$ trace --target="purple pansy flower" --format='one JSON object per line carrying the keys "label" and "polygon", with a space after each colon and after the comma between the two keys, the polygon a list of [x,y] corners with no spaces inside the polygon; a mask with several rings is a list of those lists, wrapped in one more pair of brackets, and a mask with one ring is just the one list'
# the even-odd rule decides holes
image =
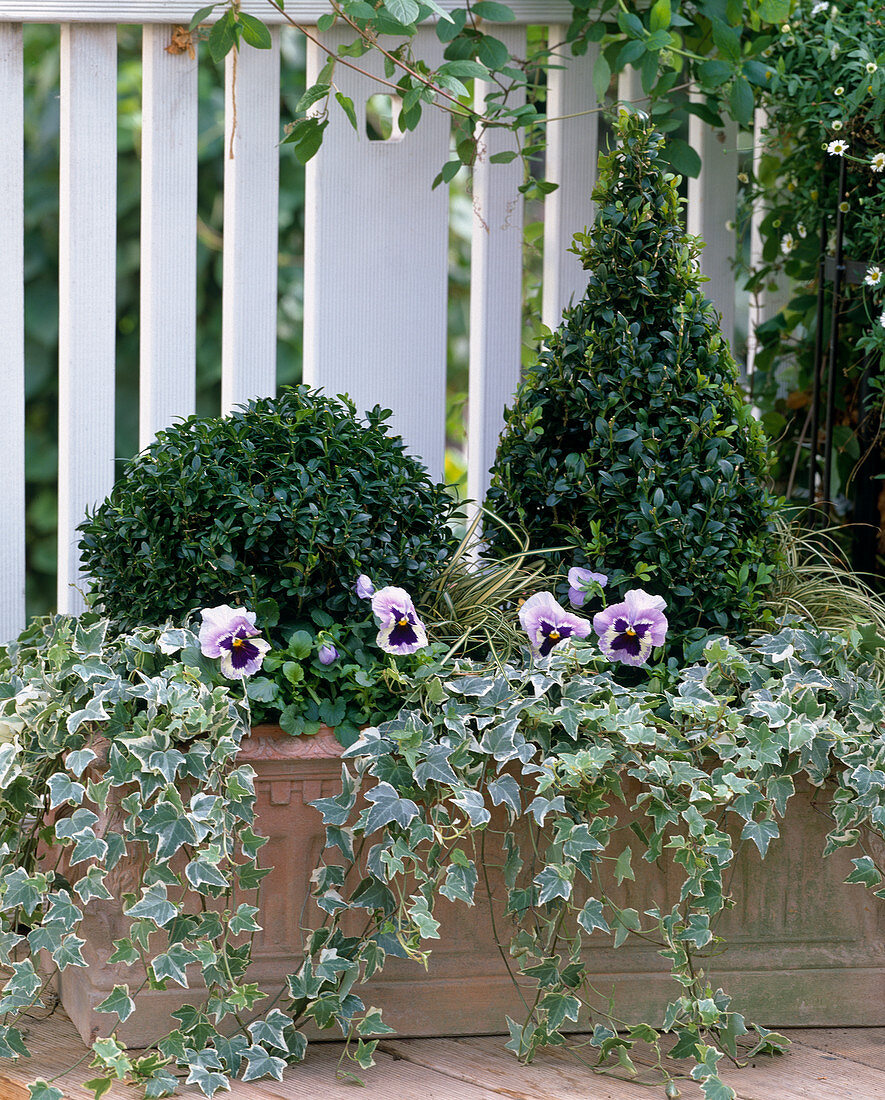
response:
{"label": "purple pansy flower", "polygon": [[601,650],[610,659],[637,666],[646,662],[653,648],[663,644],[668,628],[668,622],[663,612],[667,604],[662,597],[650,595],[641,589],[627,591],[623,602],[611,606],[594,616],[593,628],[598,637]]}
{"label": "purple pansy flower", "polygon": [[325,666],[329,666],[338,659],[339,653],[334,644],[326,643],[320,647],[318,654],[319,663]]}
{"label": "purple pansy flower", "polygon": [[255,613],[241,608],[233,608],[228,605],[220,605],[213,608],[203,609],[201,613],[203,621],[199,633],[201,651],[204,656],[221,659],[220,667],[223,675],[230,679],[240,679],[252,675],[260,669],[264,656],[271,648],[268,642],[259,637],[260,632],[255,628]]}
{"label": "purple pansy flower", "polygon": [[590,622],[567,611],[560,605],[549,591],[534,594],[519,609],[519,621],[529,637],[533,651],[537,656],[546,657],[555,646],[571,637],[586,637],[590,631]]}
{"label": "purple pansy flower", "polygon": [[362,573],[358,578],[355,585],[355,591],[358,597],[362,599],[371,599],[375,593],[375,588],[369,577]]}
{"label": "purple pansy flower", "polygon": [[568,573],[568,581],[569,585],[568,598],[572,606],[579,607],[583,605],[591,589],[591,584],[596,583],[603,589],[607,584],[608,579],[607,575],[595,572],[579,567],[572,567]]}
{"label": "purple pansy flower", "polygon": [[378,621],[380,627],[376,640],[377,645],[386,652],[398,655],[409,655],[428,645],[425,627],[418,617],[412,600],[406,591],[397,587],[389,586],[377,591],[372,598],[372,610]]}

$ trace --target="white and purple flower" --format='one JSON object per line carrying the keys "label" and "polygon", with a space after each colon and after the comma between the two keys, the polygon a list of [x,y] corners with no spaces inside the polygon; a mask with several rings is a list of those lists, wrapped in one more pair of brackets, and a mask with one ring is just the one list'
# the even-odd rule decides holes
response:
{"label": "white and purple flower", "polygon": [[355,586],[355,591],[358,597],[362,599],[371,599],[375,593],[375,588],[369,577],[362,573],[357,579]]}
{"label": "white and purple flower", "polygon": [[255,628],[256,613],[224,604],[216,607],[203,609],[201,613],[203,622],[199,632],[199,639],[203,655],[213,658],[220,658],[221,673],[229,679],[241,679],[252,675],[260,669],[264,656],[270,649],[270,644],[259,636],[261,632]]}
{"label": "white and purple flower", "polygon": [[376,643],[383,651],[396,655],[409,655],[429,645],[424,625],[418,617],[413,601],[403,588],[388,586],[373,593],[371,606],[380,628],[376,638]]}
{"label": "white and purple flower", "polygon": [[664,614],[666,603],[662,597],[650,595],[641,589],[628,591],[623,602],[615,604],[596,614],[593,620],[593,628],[598,637],[601,650],[609,659],[635,666],[645,664],[653,648],[663,644],[669,625]]}
{"label": "white and purple flower", "polygon": [[519,621],[528,635],[535,656],[546,657],[554,647],[572,637],[585,638],[591,630],[589,621],[566,611],[548,590],[531,596],[519,609]]}
{"label": "white and purple flower", "polygon": [[572,567],[568,573],[568,579],[569,587],[568,596],[570,604],[575,607],[582,607],[588,595],[594,594],[596,587],[603,588],[607,585],[608,579],[607,575],[579,567]]}

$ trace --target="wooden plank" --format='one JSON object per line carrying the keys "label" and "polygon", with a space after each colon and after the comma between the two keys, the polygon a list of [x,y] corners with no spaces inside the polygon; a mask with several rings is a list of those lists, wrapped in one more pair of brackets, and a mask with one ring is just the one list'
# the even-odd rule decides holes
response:
{"label": "wooden plank", "polygon": [[[641,1070],[636,1080],[628,1081],[594,1071],[571,1054],[554,1048],[540,1053],[530,1065],[521,1065],[512,1053],[505,1049],[502,1037],[411,1040],[384,1040],[380,1046],[384,1051],[431,1070],[471,1084],[486,1083],[497,1095],[545,1100],[631,1100],[648,1094],[648,1086],[660,1080],[660,1076],[647,1067]],[[682,1100],[704,1100],[701,1088],[693,1082],[679,1082]],[[584,1057],[590,1062],[595,1061],[595,1052],[588,1048]]]}
{"label": "wooden plank", "polygon": [[279,28],[272,29],[273,49],[260,51],[245,45],[226,59],[224,226],[222,329],[222,413],[256,396],[272,396],[276,391],[277,306],[279,158],[280,48]]}
{"label": "wooden plank", "polygon": [[97,505],[112,488],[114,472],[114,424],[116,249],[116,132],[117,116],[116,27],[111,25],[87,26],[66,25],[61,29],[60,122],[59,351],[59,420],[58,609],[72,614],[82,609],[83,599],[79,589],[86,583],[79,557],[76,528],[88,508]]}
{"label": "wooden plank", "polygon": [[[359,131],[349,127],[336,103],[330,106],[335,115],[318,154],[306,166],[304,381],[334,394],[349,393],[360,413],[378,404],[393,411],[392,425],[411,453],[423,461],[434,478],[442,477],[444,449],[448,255],[448,194],[444,186],[431,190],[432,180],[449,156],[450,120],[446,112],[428,105],[416,130],[387,141],[368,141],[365,132],[366,102],[370,96],[386,89],[351,69],[337,67],[333,78],[339,91],[353,100]],[[432,28],[425,27],[413,39],[415,53],[433,64],[441,58],[441,47]],[[324,51],[308,43],[308,82],[312,82],[326,59]],[[353,36],[337,28],[322,37],[325,45],[333,51]],[[362,56],[359,63],[374,75],[383,75],[382,60],[376,52]]]}
{"label": "wooden plank", "polygon": [[849,1029],[819,1028],[806,1028],[788,1032],[789,1036],[795,1044],[812,1047],[833,1055],[839,1055],[852,1061],[858,1062],[875,1069],[885,1071],[885,1031],[881,1028],[853,1028]]}
{"label": "wooden plank", "polygon": [[[509,130],[493,129],[486,132],[473,173],[473,202],[474,216],[471,257],[470,336],[469,359],[468,498],[481,503],[487,491],[506,406],[510,404],[520,380],[521,364],[523,249],[523,198],[518,189],[523,180],[523,164],[519,158],[508,164],[491,164],[490,156],[516,149],[516,136]],[[512,57],[525,56],[526,36],[523,28],[501,27],[494,34],[507,45]],[[483,111],[486,96],[498,86],[476,80],[475,89],[477,109]],[[524,96],[513,100],[513,107],[524,101]]]}
{"label": "wooden plank", "polygon": [[143,30],[143,83],[140,366],[139,445],[146,447],[160,430],[195,411],[196,309],[197,113],[197,62],[186,53],[168,53],[173,27],[149,24]]}
{"label": "wooden plank", "polygon": [[[0,21],[27,22],[55,22],[188,23],[196,10],[203,5],[197,0],[0,0]],[[555,20],[568,21],[574,11],[568,0],[507,0],[519,23],[544,23]],[[332,10],[328,0],[298,0],[297,5],[290,5],[289,10],[303,24],[314,24],[319,16]],[[285,23],[285,17],[264,0],[242,0],[242,10],[256,15],[269,23]],[[438,0],[444,10],[464,8],[464,0]],[[217,18],[225,8],[219,7],[210,19]]]}
{"label": "wooden plank", "polygon": [[714,129],[693,115],[689,119],[689,144],[701,156],[702,168],[698,179],[688,178],[687,233],[700,237],[706,244],[699,258],[700,271],[709,281],[701,288],[721,313],[721,331],[729,343],[733,343],[735,314],[735,277],[733,264],[736,248],[734,225],[736,216],[738,159],[737,148],[737,124],[729,119],[723,129]]}
{"label": "wooden plank", "polygon": [[[599,48],[591,44],[585,56],[572,58],[567,47],[562,54],[568,61],[564,68],[551,70],[548,75],[547,112],[551,120],[547,126],[546,174],[548,181],[558,183],[558,189],[546,197],[544,205],[544,255],[542,313],[542,322],[552,330],[558,326],[564,309],[582,296],[586,288],[587,278],[577,257],[569,251],[574,234],[592,223],[594,212],[591,195],[596,180],[599,136],[599,115],[595,111],[597,100],[593,85],[593,66]],[[559,25],[549,27],[548,41],[555,43],[564,42],[566,27]]]}
{"label": "wooden plank", "polygon": [[0,268],[0,390],[3,395],[5,457],[3,475],[0,479],[0,513],[4,518],[0,540],[0,641],[12,640],[25,625],[24,325],[24,259],[23,72],[22,29],[19,24],[0,25],[0,119],[0,208],[4,211],[3,258]]}

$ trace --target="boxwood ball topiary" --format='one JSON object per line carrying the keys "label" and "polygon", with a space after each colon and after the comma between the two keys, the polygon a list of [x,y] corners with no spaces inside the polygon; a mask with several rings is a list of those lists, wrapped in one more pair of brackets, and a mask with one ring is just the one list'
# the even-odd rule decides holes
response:
{"label": "boxwood ball topiary", "polygon": [[[577,235],[576,248],[590,277],[584,298],[564,313],[562,324],[543,347],[510,409],[492,473],[489,504],[503,519],[526,530],[536,548],[574,545],[560,560],[563,565],[584,564],[607,573],[630,572],[640,561],[656,568],[644,586],[667,597],[670,626],[680,633],[695,627],[741,629],[755,620],[774,554],[773,516],[778,506],[767,486],[767,441],[737,389],[736,365],[719,329],[717,312],[703,294],[695,261],[699,244],[682,230],[677,182],[659,159],[664,140],[643,117],[622,113],[618,119],[619,148],[600,162],[600,181],[593,195],[598,211],[591,233]],[[498,549],[511,549],[505,529],[495,527],[488,537]]]}
{"label": "boxwood ball topiary", "polygon": [[352,590],[359,573],[417,591],[437,574],[457,541],[446,526],[455,505],[443,486],[432,482],[422,464],[405,454],[402,440],[387,433],[386,411],[376,407],[361,421],[348,399],[337,400],[302,386],[285,390],[277,399],[257,399],[223,419],[188,419],[160,433],[156,441],[129,463],[107,500],[81,525],[81,550],[97,596],[106,611],[126,627],[181,618],[190,610],[224,602],[254,607],[266,598],[276,600],[285,619],[294,619],[318,606],[339,617],[357,612],[365,618],[366,606]]}

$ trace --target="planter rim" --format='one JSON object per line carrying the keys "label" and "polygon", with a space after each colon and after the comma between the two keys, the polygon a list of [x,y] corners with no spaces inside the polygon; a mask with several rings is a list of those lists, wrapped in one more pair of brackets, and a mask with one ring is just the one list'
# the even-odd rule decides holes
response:
{"label": "planter rim", "polygon": [[311,760],[337,758],[341,756],[345,750],[335,737],[334,730],[324,724],[314,736],[293,736],[285,732],[279,725],[263,724],[252,727],[250,735],[242,741],[237,757],[238,761],[246,762],[256,760]]}

